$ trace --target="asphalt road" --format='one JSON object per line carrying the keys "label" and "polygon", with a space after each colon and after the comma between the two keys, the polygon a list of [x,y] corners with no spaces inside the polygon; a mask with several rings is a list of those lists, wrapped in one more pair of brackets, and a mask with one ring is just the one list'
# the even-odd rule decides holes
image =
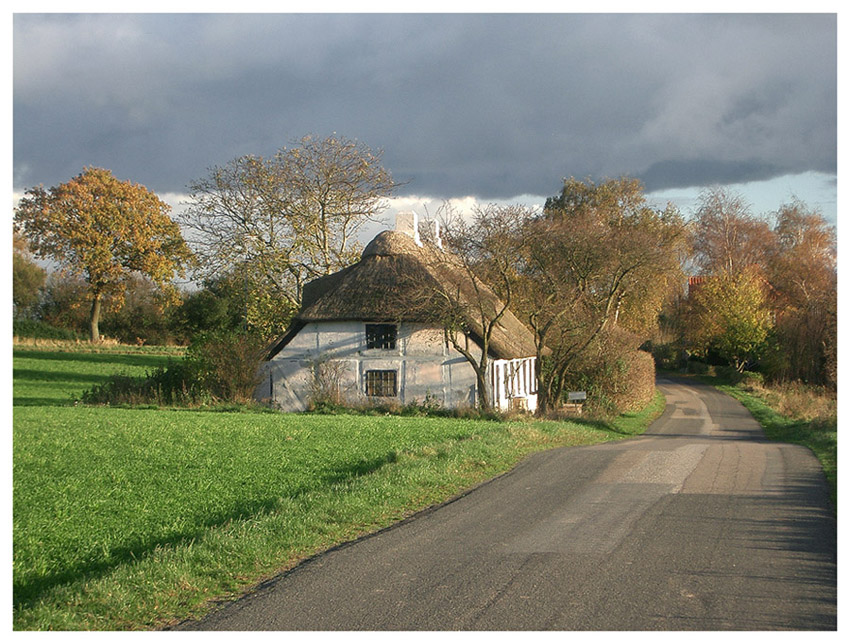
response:
{"label": "asphalt road", "polygon": [[709,387],[665,380],[658,384],[668,399],[665,412],[643,437],[598,446],[552,450],[532,457],[510,472],[458,499],[390,529],[316,557],[268,583],[246,598],[221,605],[205,619],[180,624],[182,630],[432,630],[709,630],[836,630],[836,524],[820,466],[810,451],[801,447],[765,441],[757,423],[739,403]]}

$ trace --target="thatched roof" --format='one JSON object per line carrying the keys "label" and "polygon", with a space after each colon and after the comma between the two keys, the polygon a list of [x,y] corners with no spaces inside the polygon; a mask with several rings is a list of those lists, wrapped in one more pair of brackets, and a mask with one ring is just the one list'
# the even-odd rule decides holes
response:
{"label": "thatched roof", "polygon": [[[306,323],[322,321],[408,322],[440,323],[445,316],[445,296],[462,305],[456,309],[462,313],[461,323],[472,339],[480,344],[483,333],[480,310],[489,321],[501,310],[502,304],[491,290],[481,285],[477,287],[457,259],[428,245],[420,248],[409,235],[394,231],[384,231],[365,247],[359,262],[336,273],[314,280],[305,286],[302,299],[302,307],[295,317],[289,331],[273,348],[270,355],[275,355]],[[535,352],[533,334],[510,311],[506,311],[497,324],[490,340],[490,352],[493,357],[505,359],[533,356]]]}

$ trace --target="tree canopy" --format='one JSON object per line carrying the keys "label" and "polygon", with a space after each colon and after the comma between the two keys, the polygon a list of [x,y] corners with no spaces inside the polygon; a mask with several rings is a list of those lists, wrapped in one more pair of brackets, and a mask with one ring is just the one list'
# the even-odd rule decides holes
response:
{"label": "tree canopy", "polygon": [[183,275],[192,256],[184,241],[179,226],[169,217],[170,207],[144,186],[116,179],[109,170],[89,167],[68,182],[46,189],[40,186],[28,189],[15,211],[15,229],[26,237],[32,250],[37,256],[55,261],[65,270],[85,280],[91,305],[90,324],[92,341],[100,340],[99,320],[103,297],[110,294],[115,302],[121,299],[125,279],[134,272],[147,276],[161,289],[172,290],[171,281],[176,273]]}
{"label": "tree canopy", "polygon": [[775,376],[820,384],[837,382],[837,250],[835,229],[826,222],[820,214],[797,200],[782,206],[775,215],[774,244],[768,253],[766,272],[769,280],[776,293],[776,337],[782,348],[773,355],[783,358],[773,365],[777,372]]}
{"label": "tree canopy", "polygon": [[28,314],[38,302],[41,291],[46,281],[46,271],[35,263],[30,257],[26,241],[20,234],[14,233],[13,268],[13,301],[16,317]]}
{"label": "tree canopy", "polygon": [[561,194],[547,200],[542,212],[522,206],[490,206],[476,210],[471,218],[443,217],[446,228],[445,240],[475,284],[489,285],[498,297],[502,310],[483,309],[493,301],[488,298],[451,298],[451,285],[444,286],[445,300],[464,307],[464,315],[445,315],[447,321],[478,316],[483,321],[485,353],[479,361],[467,356],[482,381],[487,367],[486,336],[488,325],[498,324],[508,307],[529,325],[534,334],[538,361],[538,403],[541,413],[557,405],[573,367],[599,346],[626,346],[632,351],[650,337],[667,291],[682,278],[681,267],[687,240],[684,222],[674,209],[657,210],[647,205],[640,182],[629,179],[611,180],[598,184],[570,179],[565,181]]}
{"label": "tree canopy", "polygon": [[[569,178],[541,210],[518,205],[480,207],[464,219],[445,205],[441,212],[446,248],[451,251],[467,292],[450,282],[436,295],[446,336],[473,366],[484,392],[490,334],[511,311],[532,330],[537,348],[540,410],[559,404],[564,388],[587,376],[589,364],[601,364],[601,355],[612,364],[650,339],[665,347],[665,359],[722,357],[737,369],[758,368],[773,379],[796,379],[835,386],[837,377],[837,253],[835,229],[815,210],[796,200],[767,215],[754,216],[744,198],[722,187],[704,191],[689,222],[674,207],[658,208],[648,203],[639,181],[625,177],[599,182]],[[398,186],[382,164],[382,154],[357,141],[335,136],[307,136],[267,158],[248,154],[216,167],[189,186],[191,201],[178,216],[191,243],[191,251],[167,205],[144,186],[116,179],[108,169],[90,168],[59,186],[29,188],[15,209],[14,300],[16,313],[83,328],[86,308],[92,340],[99,339],[101,311],[118,311],[127,299],[120,321],[125,334],[145,316],[165,318],[175,277],[194,265],[205,289],[188,298],[185,307],[171,312],[172,326],[181,338],[212,328],[249,330],[266,339],[282,332],[300,306],[304,284],[355,263],[362,252],[356,234],[382,211]],[[469,321],[474,320],[484,355],[464,353]],[[29,254],[58,263],[62,272],[47,276]],[[684,294],[685,272],[696,274],[700,281],[689,296]],[[660,317],[667,322],[665,342],[657,331]],[[102,325],[110,332],[109,312]]]}
{"label": "tree canopy", "polygon": [[541,407],[545,408],[559,400],[571,369],[584,354],[609,337],[614,328],[631,334],[634,350],[650,337],[666,294],[681,277],[682,262],[687,242],[683,220],[675,208],[656,209],[647,204],[640,181],[624,178],[598,183],[566,179],[559,196],[547,199],[542,214],[530,222],[526,230],[528,255],[524,261],[525,282],[518,307],[524,311],[537,337],[540,361],[544,359],[544,347],[550,352],[545,357],[548,368],[542,370],[539,391]]}
{"label": "tree canopy", "polygon": [[716,188],[703,192],[691,228],[694,251],[693,262],[700,279],[692,285],[690,295],[669,316],[680,329],[683,350],[704,360],[717,355],[739,370],[759,368],[772,380],[799,379],[810,383],[835,385],[837,376],[837,283],[835,230],[819,213],[798,200],[782,205],[777,212],[754,216],[742,197],[724,189]]}
{"label": "tree canopy", "polygon": [[738,371],[743,371],[757,361],[764,351],[771,326],[771,317],[767,299],[768,286],[761,276],[757,268],[752,267],[734,274],[722,273],[702,283],[691,295],[691,323],[689,327],[690,340],[694,348],[703,355],[710,348],[714,349]]}

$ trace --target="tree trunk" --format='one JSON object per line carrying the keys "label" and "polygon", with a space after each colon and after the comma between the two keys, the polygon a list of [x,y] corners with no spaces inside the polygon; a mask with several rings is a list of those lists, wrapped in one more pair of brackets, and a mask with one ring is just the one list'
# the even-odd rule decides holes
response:
{"label": "tree trunk", "polygon": [[[491,411],[493,406],[487,387],[488,366],[489,362],[487,352],[488,342],[484,340],[481,359],[477,361],[464,345],[460,343],[455,332],[444,328],[444,333],[446,338],[453,348],[460,353],[471,366],[476,376],[477,389],[476,396],[476,404],[478,409],[482,411]],[[464,335],[465,342],[468,342],[468,338]]]}
{"label": "tree trunk", "polygon": [[537,392],[538,396],[537,407],[537,415],[543,417],[547,416],[551,410],[550,384],[542,372],[542,357],[539,351],[537,355],[536,370]]}
{"label": "tree trunk", "polygon": [[549,412],[549,407],[548,398],[546,395],[545,390],[538,385],[538,395],[537,404],[536,415],[543,417],[547,416]]}
{"label": "tree trunk", "polygon": [[547,416],[549,412],[549,399],[545,387],[543,369],[543,352],[545,333],[538,330],[537,326],[533,321],[535,316],[532,314],[532,328],[534,329],[535,337],[536,355],[534,375],[538,397],[536,415],[543,417]]}
{"label": "tree trunk", "polygon": [[493,410],[493,405],[488,391],[487,376],[487,370],[485,366],[484,370],[476,369],[476,374],[478,386],[478,406],[481,411],[488,412]]}
{"label": "tree trunk", "polygon": [[99,320],[101,308],[101,297],[99,293],[94,295],[92,302],[90,318],[91,342],[95,343],[100,341],[99,326]]}

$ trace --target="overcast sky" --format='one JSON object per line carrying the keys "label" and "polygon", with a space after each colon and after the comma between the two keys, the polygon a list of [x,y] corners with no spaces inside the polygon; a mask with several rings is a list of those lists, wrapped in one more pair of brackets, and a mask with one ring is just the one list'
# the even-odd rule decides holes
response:
{"label": "overcast sky", "polygon": [[558,14],[551,15],[181,14],[16,14],[13,19],[13,188],[17,193],[36,184],[57,185],[93,165],[162,193],[180,194],[211,167],[245,154],[269,155],[309,133],[324,136],[334,132],[384,151],[384,162],[411,201],[472,197],[482,202],[557,195],[564,177],[601,179],[625,175],[642,179],[648,192],[691,199],[700,188],[717,184],[748,186],[750,196],[767,190],[778,205],[796,194],[835,221],[837,149],[836,15]]}

